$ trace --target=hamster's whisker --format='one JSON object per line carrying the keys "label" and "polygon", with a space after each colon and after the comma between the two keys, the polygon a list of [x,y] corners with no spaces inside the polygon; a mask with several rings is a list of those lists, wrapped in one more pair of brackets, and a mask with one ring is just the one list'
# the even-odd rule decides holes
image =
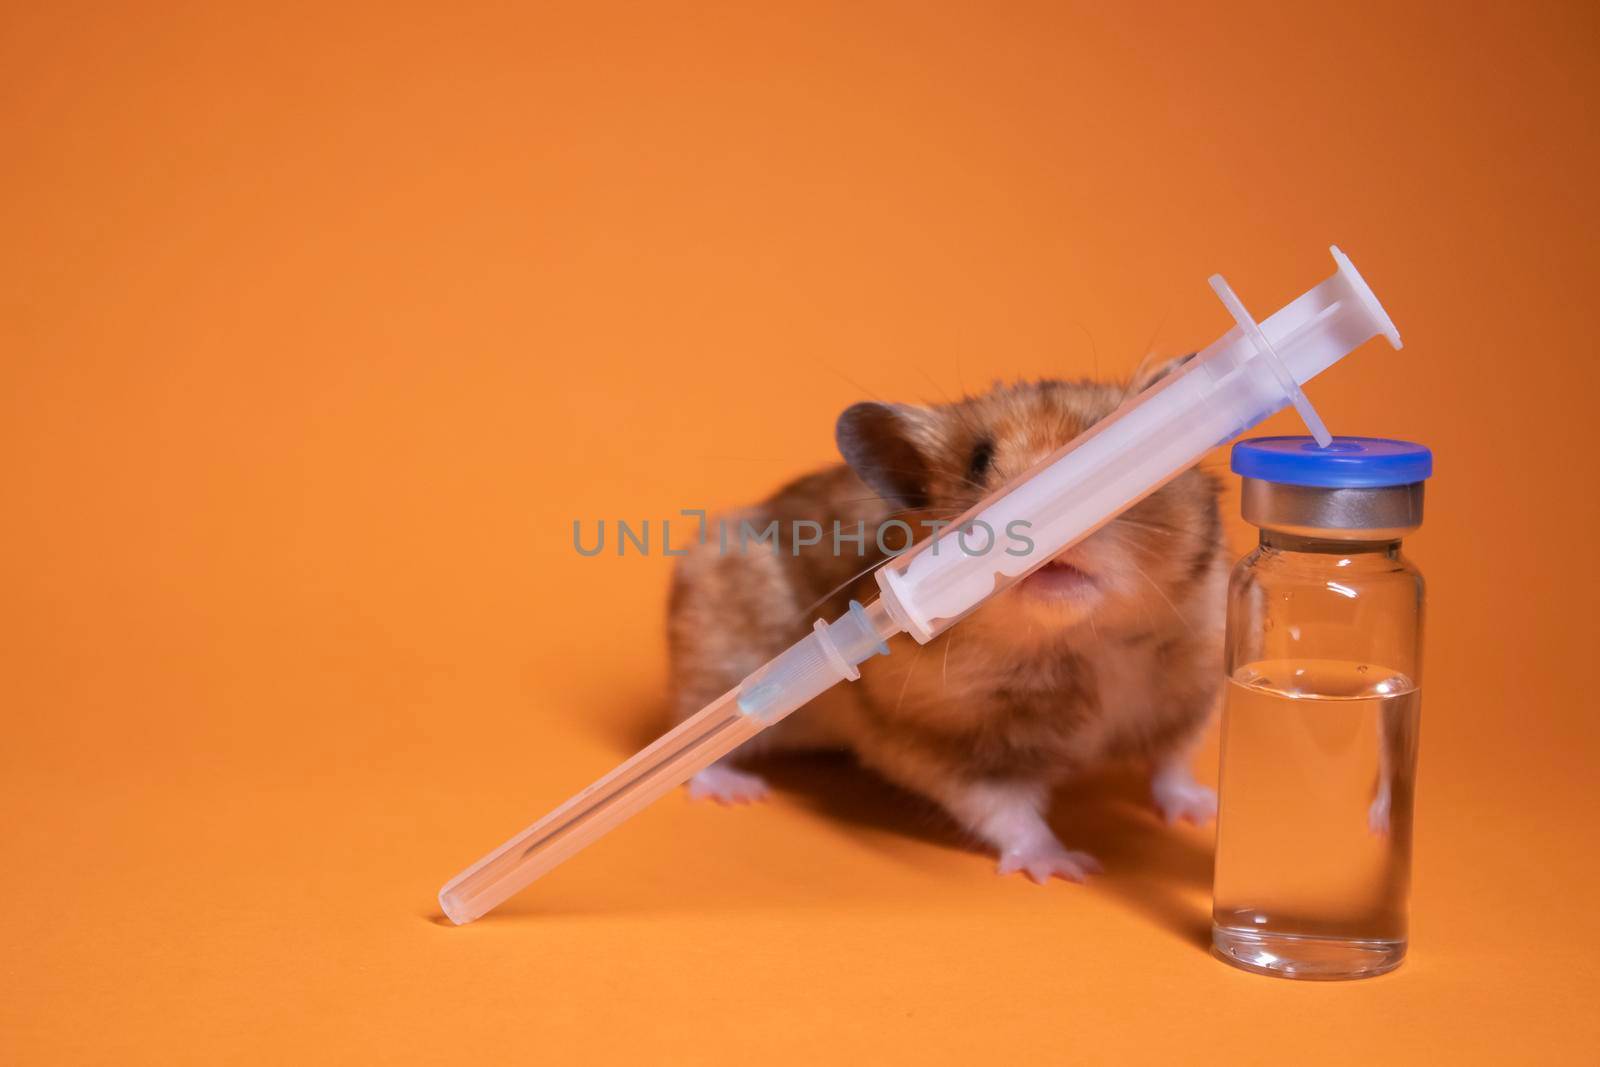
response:
{"label": "hamster's whisker", "polygon": [[1191,634],[1195,633],[1193,626],[1185,615],[1181,612],[1160,587],[1139,565],[1130,559],[1129,564],[1139,576],[1147,582],[1167,605],[1178,619],[1188,629]]}
{"label": "hamster's whisker", "polygon": [[866,388],[838,368],[823,360],[816,361],[834,375],[872,400],[887,405],[889,402],[871,390]]}
{"label": "hamster's whisker", "polygon": [[811,613],[839,593],[846,589],[866,575],[874,571],[893,557],[887,557],[875,561],[831,589],[803,609],[800,614],[805,617],[802,621],[808,620]]}
{"label": "hamster's whisker", "polygon": [[947,691],[949,687],[948,678],[948,668],[950,653],[954,643],[954,631],[945,633],[945,647],[941,670],[941,688]]}
{"label": "hamster's whisker", "polygon": [[1168,525],[1133,519],[1124,515],[1113,520],[1113,524],[1123,524],[1154,532],[1175,536],[1187,532],[1180,528]]}
{"label": "hamster's whisker", "polygon": [[812,462],[810,458],[792,457],[742,456],[715,454],[701,454],[698,459],[704,462],[745,462],[792,466],[800,465]]}
{"label": "hamster's whisker", "polygon": [[918,643],[914,654],[907,666],[905,676],[895,706],[895,714],[898,715],[909,687],[910,680],[921,657],[926,645]]}
{"label": "hamster's whisker", "polygon": [[[860,579],[896,557],[892,555],[875,560],[840,583],[829,590],[802,610],[801,614],[807,616],[830,599],[853,584]],[[924,508],[907,508],[891,513],[890,518],[912,514],[934,515],[938,513],[954,514],[953,509],[945,508],[928,507]]]}
{"label": "hamster's whisker", "polygon": [[1133,395],[1134,386],[1142,372],[1146,369],[1154,354],[1153,350],[1148,350],[1129,375],[1123,388],[1122,395],[1119,405]]}
{"label": "hamster's whisker", "polygon": [[951,468],[941,466],[936,468],[935,471],[965,484],[969,487],[976,490],[981,494],[987,494],[989,487]]}
{"label": "hamster's whisker", "polygon": [[939,385],[925,367],[919,364],[916,368],[917,372],[933,389],[940,397],[945,405],[953,409],[957,403],[945,388]]}
{"label": "hamster's whisker", "polygon": [[[944,406],[962,425],[967,431],[975,437],[982,436],[981,429],[971,420],[970,413],[964,409],[964,403],[951,398],[947,390],[941,387],[923,367],[919,366],[918,371],[944,399]],[[969,398],[963,397],[963,401]]]}
{"label": "hamster's whisker", "polygon": [[[957,508],[946,506],[925,505],[927,506],[894,508],[889,512],[890,516],[901,514],[939,510],[955,512]],[[874,495],[865,497],[841,498],[834,502],[840,504],[859,504],[875,502],[880,502],[893,505],[888,501],[884,501],[881,496]]]}
{"label": "hamster's whisker", "polygon": [[909,470],[884,466],[876,469],[886,472],[904,474],[915,477],[930,473],[940,474],[965,484],[983,494],[988,491],[988,487],[953,469],[942,465],[931,465],[925,470]]}

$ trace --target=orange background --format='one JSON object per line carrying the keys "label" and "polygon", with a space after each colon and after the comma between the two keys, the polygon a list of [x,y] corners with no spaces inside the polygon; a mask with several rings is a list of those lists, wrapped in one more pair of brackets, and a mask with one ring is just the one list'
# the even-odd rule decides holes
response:
{"label": "orange background", "polygon": [[[0,18],[0,456],[4,495],[1,1059],[10,1062],[681,1062],[1182,1060],[1571,1060],[1596,1040],[1596,704],[1582,672],[1594,652],[1596,170],[1594,5],[1193,5],[272,5],[10,4]],[[1303,986],[1234,972],[1205,953],[1211,835],[1163,829],[1112,781],[1057,812],[1065,839],[1099,853],[1110,873],[1084,888],[1009,880],[847,767],[801,762],[764,809],[727,811],[671,798],[475,927],[443,926],[433,896],[443,880],[642,743],[663,714],[665,558],[578,558],[570,522],[744,503],[832,455],[832,418],[863,395],[932,400],[1006,376],[1126,373],[1148,349],[1174,355],[1214,339],[1229,323],[1204,281],[1219,269],[1262,314],[1329,274],[1329,242],[1349,250],[1401,326],[1405,351],[1370,345],[1313,385],[1313,397],[1336,430],[1418,438],[1437,449],[1427,525],[1409,547],[1432,587],[1412,957],[1398,973],[1365,983]]]}

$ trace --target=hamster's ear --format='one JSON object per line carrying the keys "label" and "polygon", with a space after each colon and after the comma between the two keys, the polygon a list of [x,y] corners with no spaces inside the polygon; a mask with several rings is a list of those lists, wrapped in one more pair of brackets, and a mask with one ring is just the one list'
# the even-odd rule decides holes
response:
{"label": "hamster's ear", "polygon": [[1193,359],[1195,352],[1166,361],[1153,363],[1146,361],[1137,368],[1130,382],[1129,394],[1138,394],[1168,377]]}
{"label": "hamster's ear", "polygon": [[933,413],[924,408],[869,402],[854,404],[841,414],[836,425],[836,440],[841,455],[862,481],[894,505],[905,508],[922,508],[928,504],[930,473],[926,456],[932,445]]}

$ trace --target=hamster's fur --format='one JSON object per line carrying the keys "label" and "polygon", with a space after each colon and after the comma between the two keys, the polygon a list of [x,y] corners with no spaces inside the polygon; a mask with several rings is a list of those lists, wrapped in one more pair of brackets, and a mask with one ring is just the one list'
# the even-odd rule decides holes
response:
{"label": "hamster's fur", "polygon": [[[1219,695],[1226,564],[1215,477],[1197,468],[1184,473],[923,647],[904,634],[893,639],[891,656],[868,659],[858,682],[834,688],[736,752],[843,747],[888,779],[930,798],[1000,856],[999,872],[1023,871],[1041,884],[1053,876],[1079,881],[1099,867],[1092,857],[1063,847],[1044,820],[1052,786],[1107,761],[1137,759],[1151,767],[1153,802],[1169,820],[1205,821],[1215,813],[1215,796],[1191,777],[1187,758]],[[760,504],[719,517],[730,532],[746,521],[758,532],[777,519],[777,540],[726,549],[709,537],[677,562],[670,599],[669,633],[674,711],[679,719],[693,714],[802,636],[817,616],[832,618],[877,591],[870,572],[878,526],[898,517],[922,534],[921,520],[948,520],[1094,425],[1133,392],[1155,386],[1181,359],[1121,383],[1045,381],[1000,385],[981,395],[935,406],[859,403],[839,416],[836,437],[846,462],[794,480]],[[695,776],[690,793],[726,801],[754,800],[766,791],[761,778],[724,761]],[[847,541],[837,554],[830,536],[795,550],[794,520],[866,530],[864,557]],[[898,548],[901,534],[890,529],[883,543]]]}

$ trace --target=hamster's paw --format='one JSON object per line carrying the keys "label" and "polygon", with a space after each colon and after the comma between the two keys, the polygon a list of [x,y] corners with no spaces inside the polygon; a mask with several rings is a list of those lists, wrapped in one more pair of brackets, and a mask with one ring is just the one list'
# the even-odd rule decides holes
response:
{"label": "hamster's paw", "polygon": [[764,799],[770,791],[767,783],[759,776],[722,764],[713,764],[693,776],[689,782],[689,795],[692,800],[711,799],[725,805],[751,803]]}
{"label": "hamster's paw", "polygon": [[1203,826],[1215,818],[1217,811],[1217,796],[1215,791],[1189,778],[1159,778],[1152,784],[1152,794],[1155,805],[1169,825],[1184,821]]}
{"label": "hamster's paw", "polygon": [[996,873],[1006,875],[1021,871],[1037,884],[1044,885],[1053,877],[1080,883],[1086,880],[1088,875],[1102,872],[1101,864],[1092,856],[1084,852],[1068,850],[1052,838],[1002,850]]}

